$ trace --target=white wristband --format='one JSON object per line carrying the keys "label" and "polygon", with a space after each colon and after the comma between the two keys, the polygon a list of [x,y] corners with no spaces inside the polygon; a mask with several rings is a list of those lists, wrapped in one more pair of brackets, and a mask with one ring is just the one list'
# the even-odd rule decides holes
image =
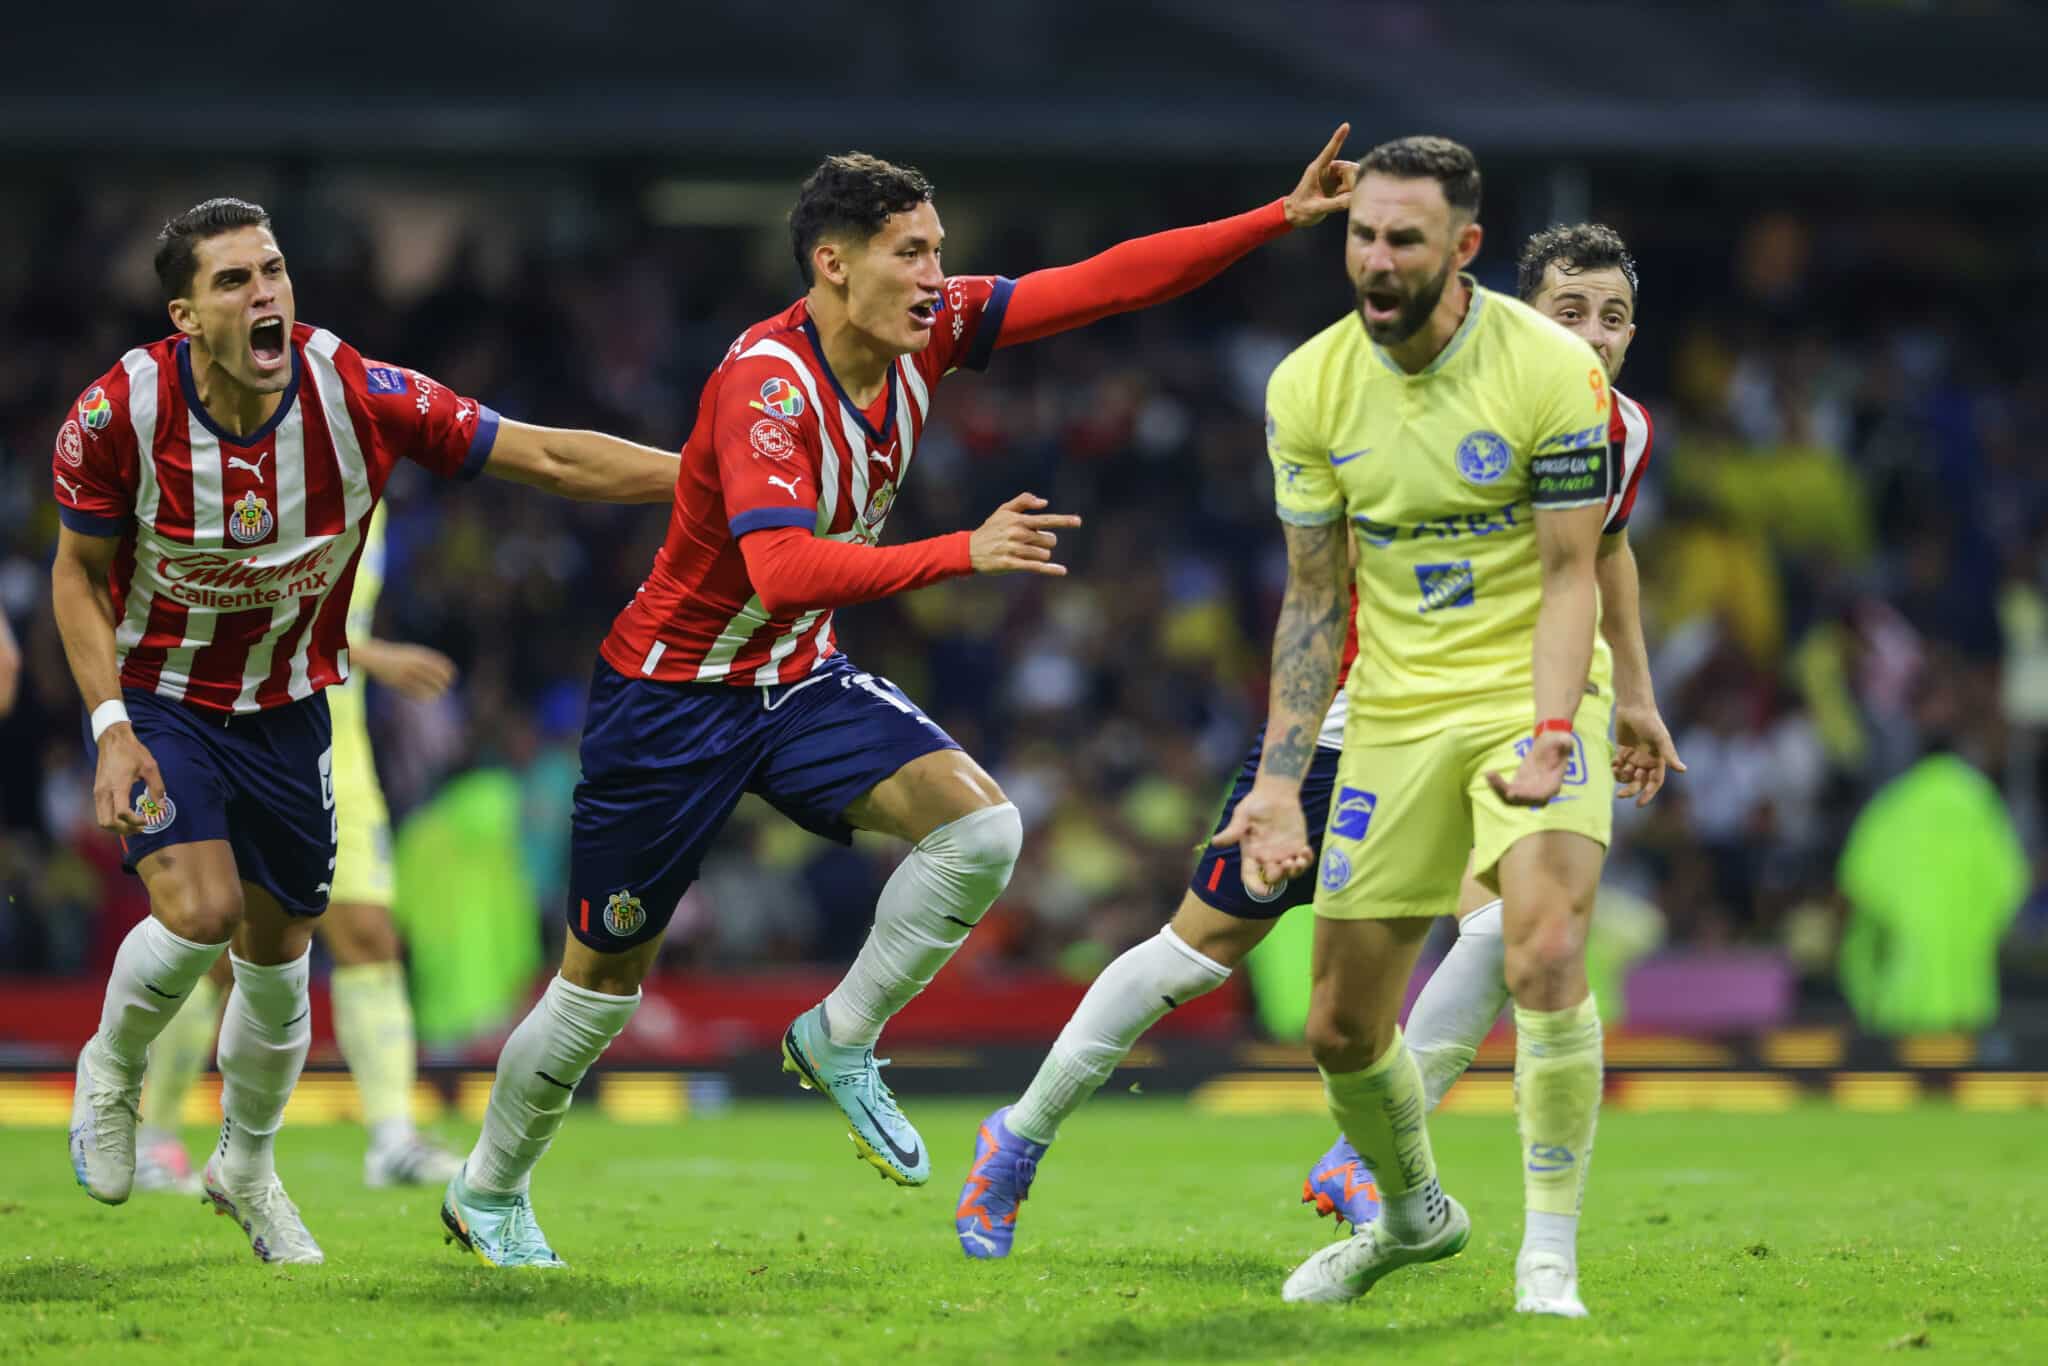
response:
{"label": "white wristband", "polygon": [[99,741],[105,730],[114,725],[128,723],[130,719],[124,703],[121,699],[117,698],[102,703],[94,709],[91,715],[91,733],[95,744]]}

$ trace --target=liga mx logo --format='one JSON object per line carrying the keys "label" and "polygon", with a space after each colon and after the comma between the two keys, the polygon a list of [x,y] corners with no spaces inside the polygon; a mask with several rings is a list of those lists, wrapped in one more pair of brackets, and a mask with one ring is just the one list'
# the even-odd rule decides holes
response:
{"label": "liga mx logo", "polygon": [[1483,485],[1494,483],[1505,474],[1511,462],[1511,448],[1503,438],[1494,432],[1481,430],[1468,434],[1457,448],[1456,459],[1459,471],[1470,482]]}
{"label": "liga mx logo", "polygon": [[143,833],[150,835],[160,833],[169,827],[176,818],[177,810],[167,792],[160,801],[146,792],[135,801],[134,812],[144,822]]}
{"label": "liga mx logo", "polygon": [[804,410],[804,399],[796,387],[786,378],[777,376],[769,379],[761,386],[760,393],[763,408],[785,418],[794,419],[800,416]]}
{"label": "liga mx logo", "polygon": [[78,406],[80,417],[88,429],[98,431],[107,427],[112,418],[112,407],[101,386],[95,386],[82,396]]}
{"label": "liga mx logo", "polygon": [[275,520],[264,498],[252,490],[246,493],[233,504],[228,524],[229,535],[237,542],[246,545],[260,541],[274,529]]}
{"label": "liga mx logo", "polygon": [[603,922],[606,929],[613,937],[626,938],[634,934],[646,923],[647,915],[639,899],[628,892],[617,892],[610,895],[603,913]]}

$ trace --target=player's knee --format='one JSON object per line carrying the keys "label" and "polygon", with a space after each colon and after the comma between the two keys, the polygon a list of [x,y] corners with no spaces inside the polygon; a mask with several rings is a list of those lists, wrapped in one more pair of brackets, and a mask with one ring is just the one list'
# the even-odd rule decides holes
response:
{"label": "player's knee", "polygon": [[1541,918],[1534,927],[1510,940],[1505,949],[1504,974],[1509,991],[1517,1001],[1527,1005],[1544,1003],[1583,977],[1584,938],[1582,917],[1562,914]]}
{"label": "player's knee", "polygon": [[245,918],[244,898],[238,884],[228,883],[217,887],[180,888],[170,895],[155,898],[156,909],[167,928],[182,937],[197,943],[216,944],[230,940]]}
{"label": "player's knee", "polygon": [[1312,1056],[1320,1068],[1326,1073],[1345,1073],[1364,1070],[1383,1052],[1387,1040],[1380,1039],[1374,1021],[1332,1000],[1314,1000],[1305,1027],[1305,1038]]}
{"label": "player's knee", "polygon": [[335,903],[317,922],[320,933],[337,966],[352,966],[398,961],[400,950],[398,936],[389,911],[380,905]]}
{"label": "player's knee", "polygon": [[1023,836],[1021,817],[1016,807],[1007,801],[972,812],[949,823],[919,847],[930,857],[980,894],[968,900],[980,901],[983,910],[1006,888],[1021,852]]}

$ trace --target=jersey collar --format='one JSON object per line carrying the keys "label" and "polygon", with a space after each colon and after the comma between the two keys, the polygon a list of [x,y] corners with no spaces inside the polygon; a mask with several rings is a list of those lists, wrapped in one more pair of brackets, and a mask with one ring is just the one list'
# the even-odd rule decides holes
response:
{"label": "jersey collar", "polygon": [[819,364],[835,391],[844,409],[860,427],[867,439],[879,449],[885,449],[889,444],[896,426],[897,382],[898,363],[892,360],[888,367],[885,381],[887,397],[881,430],[870,424],[865,413],[848,395],[826,357],[821,337],[814,320],[806,316],[802,325]]}
{"label": "jersey collar", "polygon": [[1460,271],[1457,278],[1469,288],[1470,300],[1466,314],[1452,337],[1435,358],[1421,371],[1409,374],[1376,343],[1368,341],[1373,353],[1388,370],[1403,380],[1420,380],[1440,372],[1460,350],[1475,330],[1484,307],[1487,293],[1472,275]]}
{"label": "jersey collar", "polygon": [[276,410],[263,424],[247,435],[236,435],[219,426],[201,403],[196,387],[189,351],[189,339],[180,337],[176,345],[179,382],[187,406],[200,423],[220,441],[242,447],[257,445],[271,435],[293,407],[300,384],[301,364],[298,346],[288,341],[292,367],[291,377]]}

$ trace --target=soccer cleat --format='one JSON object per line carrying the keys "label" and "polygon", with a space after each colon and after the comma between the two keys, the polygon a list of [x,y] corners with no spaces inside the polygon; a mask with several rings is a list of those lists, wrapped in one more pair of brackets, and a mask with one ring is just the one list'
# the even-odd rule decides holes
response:
{"label": "soccer cleat", "polygon": [[825,1027],[823,1005],[799,1015],[784,1034],[782,1070],[796,1074],[803,1088],[818,1090],[832,1100],[848,1120],[850,1137],[861,1157],[875,1167],[883,1177],[905,1186],[923,1185],[930,1177],[929,1157],[919,1135],[901,1111],[878,1072],[888,1061],[875,1059],[872,1047],[845,1047],[832,1043]]}
{"label": "soccer cleat", "polygon": [[444,1185],[461,1172],[464,1160],[461,1155],[453,1153],[429,1136],[415,1132],[398,1141],[372,1145],[365,1154],[364,1181],[370,1187]]}
{"label": "soccer cleat", "polygon": [[1516,1312],[1582,1319],[1589,1314],[1578,1294],[1575,1269],[1567,1259],[1555,1253],[1533,1253],[1518,1258]]}
{"label": "soccer cleat", "polygon": [[114,1063],[102,1054],[97,1034],[84,1045],[78,1058],[68,1142],[75,1179],[93,1198],[107,1204],[121,1204],[129,1198],[136,1174],[136,1133],[139,1120],[140,1076],[127,1086],[120,1085]]}
{"label": "soccer cleat", "polygon": [[976,1259],[1006,1258],[1012,1249],[1019,1204],[1027,1198],[1039,1163],[1049,1145],[1026,1139],[1010,1131],[1006,1122],[1010,1107],[1004,1106],[987,1117],[979,1127],[975,1147],[975,1158],[955,1212],[956,1233],[965,1254]]}
{"label": "soccer cleat", "polygon": [[1376,1218],[1381,1207],[1372,1173],[1345,1136],[1340,1135],[1336,1143],[1313,1167],[1302,1188],[1302,1203],[1313,1205],[1318,1216],[1334,1216],[1337,1221],[1350,1223],[1354,1230]]}
{"label": "soccer cleat", "polygon": [[1461,1204],[1446,1196],[1446,1220],[1436,1236],[1421,1244],[1398,1243],[1387,1231],[1383,1220],[1375,1220],[1356,1229],[1350,1238],[1324,1247],[1295,1269],[1283,1286],[1283,1301],[1292,1302],[1339,1303],[1361,1297],[1390,1272],[1408,1265],[1445,1259],[1463,1250],[1470,1236],[1470,1220]]}
{"label": "soccer cleat", "polygon": [[446,1240],[460,1245],[490,1267],[566,1268],[566,1263],[556,1255],[541,1232],[527,1195],[487,1195],[470,1190],[463,1182],[461,1166],[447,1184],[440,1217],[447,1231]]}
{"label": "soccer cleat", "polygon": [[253,1253],[265,1263],[316,1265],[324,1263],[324,1254],[308,1230],[300,1214],[274,1174],[252,1192],[230,1193],[222,1178],[218,1155],[208,1161],[203,1177],[203,1203],[210,1203],[217,1214],[233,1219],[249,1237]]}
{"label": "soccer cleat", "polygon": [[195,1195],[202,1194],[202,1183],[181,1141],[173,1133],[145,1128],[139,1134],[133,1187],[139,1191]]}

